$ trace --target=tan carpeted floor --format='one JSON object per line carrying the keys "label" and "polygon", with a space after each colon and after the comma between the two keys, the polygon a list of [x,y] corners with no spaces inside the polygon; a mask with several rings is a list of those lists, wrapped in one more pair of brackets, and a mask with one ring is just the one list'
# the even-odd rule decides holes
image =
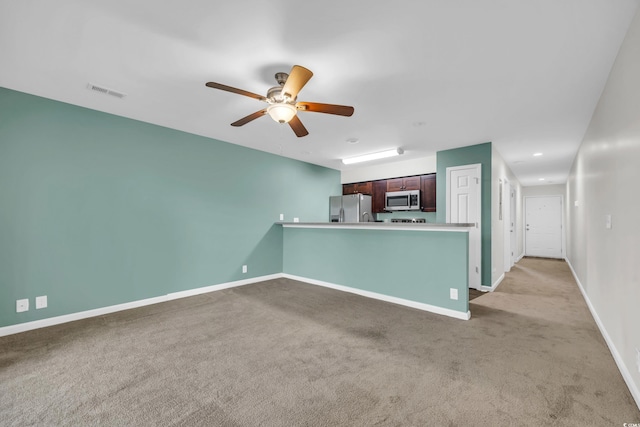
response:
{"label": "tan carpeted floor", "polygon": [[524,258],[507,276],[496,292],[479,295],[471,303],[472,320],[462,321],[290,280],[280,279],[0,338],[0,425],[227,426],[616,426],[640,421],[640,415],[564,261]]}

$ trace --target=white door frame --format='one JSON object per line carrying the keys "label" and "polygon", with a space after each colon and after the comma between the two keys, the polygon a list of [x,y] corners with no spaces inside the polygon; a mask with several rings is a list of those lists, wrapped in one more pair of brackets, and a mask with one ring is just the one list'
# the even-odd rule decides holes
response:
{"label": "white door frame", "polygon": [[446,168],[446,209],[445,214],[447,223],[451,223],[451,172],[458,170],[471,169],[476,169],[478,188],[478,199],[476,205],[476,210],[477,220],[476,224],[477,234],[477,239],[472,239],[472,233],[469,231],[469,251],[475,250],[475,252],[478,266],[471,265],[472,259],[469,255],[468,275],[470,279],[473,270],[477,268],[479,280],[477,286],[471,286],[471,282],[468,286],[479,290],[482,289],[482,215],[482,166],[479,162],[475,164],[463,165]]}
{"label": "white door frame", "polygon": [[501,206],[503,213],[502,217],[503,221],[503,266],[504,272],[509,272],[511,269],[512,250],[511,245],[511,220],[512,222],[511,213],[511,187],[509,181],[504,177],[503,182]]}
{"label": "white door frame", "polygon": [[511,187],[510,200],[510,204],[509,206],[510,210],[511,222],[510,229],[511,249],[511,253],[510,266],[512,267],[515,265],[517,254],[516,255],[517,247],[517,236],[516,229],[517,231],[516,198],[516,192],[514,187]]}
{"label": "white door frame", "polygon": [[561,206],[561,242],[560,240],[561,248],[561,259],[565,259],[566,257],[565,249],[566,245],[565,238],[565,228],[564,219],[565,213],[564,209],[565,209],[564,199],[563,195],[558,194],[554,195],[545,195],[525,196],[523,199],[523,222],[522,226],[523,240],[523,253],[525,256],[529,254],[526,253],[527,246],[526,243],[527,235],[526,231],[527,223],[527,199],[540,198],[559,197]]}

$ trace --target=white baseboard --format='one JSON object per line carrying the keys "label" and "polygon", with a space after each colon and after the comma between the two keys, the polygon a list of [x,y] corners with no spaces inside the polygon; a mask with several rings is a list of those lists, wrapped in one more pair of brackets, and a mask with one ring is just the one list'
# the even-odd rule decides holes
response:
{"label": "white baseboard", "polygon": [[282,277],[311,284],[351,293],[366,297],[384,301],[438,314],[447,316],[463,320],[469,320],[471,316],[470,310],[465,313],[445,308],[386,295],[350,287],[335,284],[318,280],[284,273]]}
{"label": "white baseboard", "polygon": [[505,277],[505,273],[504,273],[490,286],[481,286],[481,291],[490,292],[496,291],[495,290],[503,280]]}
{"label": "white baseboard", "polygon": [[199,288],[172,293],[156,297],[124,303],[80,312],[33,321],[2,327],[0,327],[0,337],[69,322],[88,318],[159,303],[201,294],[245,285],[283,277],[281,273],[263,276]]}
{"label": "white baseboard", "polygon": [[569,259],[565,257],[565,259],[581,292],[596,323],[608,346],[620,372],[632,395],[639,409],[640,409],[640,390],[638,386],[634,381],[629,370],[607,331],[604,325],[600,319],[585,290],[576,273]]}
{"label": "white baseboard", "polygon": [[263,281],[271,280],[283,277],[282,273],[277,273],[275,274],[257,277],[219,284],[205,287],[170,293],[166,295],[166,301],[198,295],[205,293],[217,291],[225,289],[247,285]]}
{"label": "white baseboard", "polygon": [[515,263],[519,262],[525,255],[524,251],[523,253],[521,253],[515,261]]}

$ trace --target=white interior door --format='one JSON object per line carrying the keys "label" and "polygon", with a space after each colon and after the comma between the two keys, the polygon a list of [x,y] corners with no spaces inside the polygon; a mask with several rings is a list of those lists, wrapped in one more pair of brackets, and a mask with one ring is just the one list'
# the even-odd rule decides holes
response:
{"label": "white interior door", "polygon": [[475,226],[469,229],[469,288],[481,289],[481,185],[481,164],[474,164],[447,168],[447,199],[446,218],[448,223],[471,223]]}
{"label": "white interior door", "polygon": [[525,198],[525,255],[532,256],[554,258],[562,258],[562,196],[532,196]]}

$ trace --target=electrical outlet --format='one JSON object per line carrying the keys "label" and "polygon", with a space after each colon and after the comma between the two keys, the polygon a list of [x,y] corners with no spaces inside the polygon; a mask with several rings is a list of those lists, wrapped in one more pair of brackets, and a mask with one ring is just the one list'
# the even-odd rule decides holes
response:
{"label": "electrical outlet", "polygon": [[284,220],[284,215],[282,212],[279,216],[279,220],[282,221]]}
{"label": "electrical outlet", "polygon": [[295,217],[294,219],[293,217],[293,222],[295,223],[299,222],[299,218]]}
{"label": "electrical outlet", "polygon": [[16,301],[16,312],[25,312],[29,310],[29,300],[27,299],[21,299]]}
{"label": "electrical outlet", "polygon": [[605,215],[605,228],[607,229],[611,229],[612,227],[612,217],[610,214],[606,214],[608,215]]}
{"label": "electrical outlet", "polygon": [[248,269],[247,270],[247,265],[243,265],[242,267],[242,271],[243,275],[245,273],[247,273]]}
{"label": "electrical outlet", "polygon": [[450,299],[453,300],[458,300],[458,290],[454,288],[450,288]]}
{"label": "electrical outlet", "polygon": [[44,296],[40,296],[36,297],[35,302],[35,308],[37,309],[41,309],[46,308],[48,304],[47,300],[47,296],[46,295]]}

